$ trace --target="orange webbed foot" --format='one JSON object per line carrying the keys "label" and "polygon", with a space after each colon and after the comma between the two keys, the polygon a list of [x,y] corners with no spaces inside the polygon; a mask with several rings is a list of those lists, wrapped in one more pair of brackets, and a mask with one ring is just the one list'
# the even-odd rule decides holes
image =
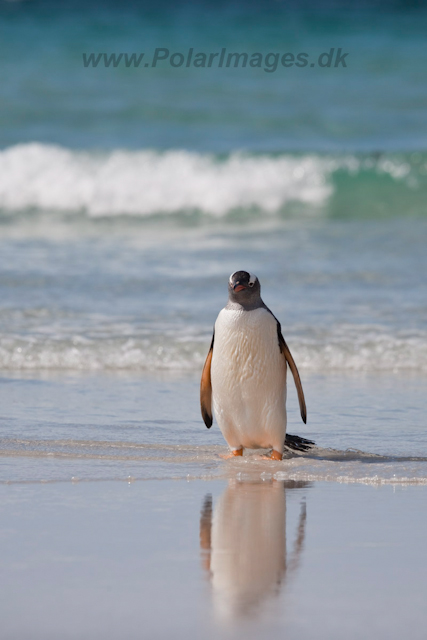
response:
{"label": "orange webbed foot", "polygon": [[283,454],[273,449],[270,455],[262,455],[261,457],[262,459],[271,460],[277,460],[281,461],[283,458]]}
{"label": "orange webbed foot", "polygon": [[273,449],[271,453],[270,458],[274,460],[280,460],[280,462],[283,458],[283,454]]}
{"label": "orange webbed foot", "polygon": [[233,450],[227,454],[220,454],[220,457],[224,459],[231,459],[237,456],[243,456],[243,448],[235,450]]}

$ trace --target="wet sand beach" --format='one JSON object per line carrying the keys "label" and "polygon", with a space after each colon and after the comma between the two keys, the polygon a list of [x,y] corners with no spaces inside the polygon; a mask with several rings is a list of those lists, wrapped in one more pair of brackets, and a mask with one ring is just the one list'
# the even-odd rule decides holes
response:
{"label": "wet sand beach", "polygon": [[[283,462],[261,460],[255,451],[240,460],[224,461],[218,455],[226,450],[218,429],[206,430],[193,402],[198,386],[196,378],[51,374],[4,377],[1,382],[3,425],[1,447],[2,575],[6,588],[1,605],[3,638],[105,637],[196,638],[275,638],[280,633],[289,638],[381,638],[424,638],[427,558],[424,552],[427,490],[427,444],[425,434],[417,428],[424,385],[416,378],[403,388],[401,376],[310,376],[306,383],[312,402],[317,403],[317,417],[307,431],[297,422],[297,398],[291,398],[290,431],[315,439],[318,446],[310,452],[289,455]],[[403,393],[413,407],[405,416],[397,409]],[[367,406],[367,397],[375,388],[377,407]],[[334,396],[335,412],[326,423],[326,410]]]}

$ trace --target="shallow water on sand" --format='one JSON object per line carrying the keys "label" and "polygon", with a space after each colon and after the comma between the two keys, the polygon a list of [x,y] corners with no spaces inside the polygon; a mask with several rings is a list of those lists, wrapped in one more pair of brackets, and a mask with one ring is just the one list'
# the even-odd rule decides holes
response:
{"label": "shallow water on sand", "polygon": [[2,574],[8,588],[0,606],[3,638],[107,638],[277,638],[279,633],[292,640],[359,638],[367,632],[380,640],[400,639],[404,633],[421,640],[426,626],[425,502],[427,497],[427,444],[424,412],[425,378],[385,374],[304,375],[304,386],[310,415],[307,427],[299,419],[296,392],[289,388],[289,432],[316,440],[317,447],[303,454],[288,452],[282,463],[261,459],[258,452],[249,452],[240,460],[223,461],[218,454],[227,451],[217,425],[207,431],[198,413],[198,378],[125,374],[4,373],[0,384],[2,423],[0,479]]}
{"label": "shallow water on sand", "polygon": [[0,486],[1,503],[2,575],[7,587],[0,606],[3,638],[107,638],[270,638],[326,639],[373,637],[383,640],[397,639],[409,634],[415,640],[424,638],[426,623],[426,558],[424,546],[426,486],[388,487],[266,480],[255,482],[232,480],[188,481],[149,481],[132,483],[18,484]]}
{"label": "shallow water on sand", "polygon": [[193,478],[266,478],[302,480],[331,480],[343,482],[390,483],[427,483],[427,431],[423,412],[425,381],[423,376],[404,377],[389,375],[304,375],[304,385],[308,406],[308,424],[304,426],[299,417],[296,393],[290,381],[288,397],[288,431],[315,441],[317,446],[302,454],[286,450],[283,462],[264,462],[257,451],[247,451],[241,460],[222,461],[220,454],[226,452],[225,443],[217,426],[207,431],[200,417],[198,403],[198,381],[195,377],[179,378],[151,378],[141,375],[61,375],[28,373],[26,378],[17,375],[3,376],[0,387],[2,412],[1,459],[0,482],[67,481],[110,479]]}

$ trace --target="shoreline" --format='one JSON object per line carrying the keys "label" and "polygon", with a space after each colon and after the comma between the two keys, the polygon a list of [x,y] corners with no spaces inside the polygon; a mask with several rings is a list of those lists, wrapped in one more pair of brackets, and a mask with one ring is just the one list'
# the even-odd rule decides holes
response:
{"label": "shoreline", "polygon": [[[194,375],[181,377],[122,374],[50,373],[1,376],[0,392],[2,410],[0,448],[2,463],[0,482],[16,482],[85,481],[105,479],[194,478],[237,478],[243,474],[257,479],[265,475],[285,479],[375,484],[424,484],[427,480],[427,432],[423,426],[424,386],[422,377],[391,375],[304,375],[304,386],[308,402],[309,420],[305,427],[300,420],[296,393],[290,384],[288,395],[288,432],[314,440],[317,446],[304,453],[286,451],[283,462],[262,461],[258,451],[247,451],[241,460],[224,461],[218,456],[226,451],[226,445],[216,424],[208,431],[203,424],[199,411],[199,379]],[[402,411],[405,402],[409,408]]]}

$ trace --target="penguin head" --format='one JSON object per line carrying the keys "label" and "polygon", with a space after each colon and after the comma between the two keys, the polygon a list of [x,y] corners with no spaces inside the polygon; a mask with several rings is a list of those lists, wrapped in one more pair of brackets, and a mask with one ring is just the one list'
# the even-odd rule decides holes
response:
{"label": "penguin head", "polygon": [[254,306],[259,300],[261,303],[260,292],[260,283],[258,279],[255,275],[245,271],[237,271],[230,275],[228,287],[229,291],[229,297],[232,302],[240,303],[244,307],[248,305]]}

